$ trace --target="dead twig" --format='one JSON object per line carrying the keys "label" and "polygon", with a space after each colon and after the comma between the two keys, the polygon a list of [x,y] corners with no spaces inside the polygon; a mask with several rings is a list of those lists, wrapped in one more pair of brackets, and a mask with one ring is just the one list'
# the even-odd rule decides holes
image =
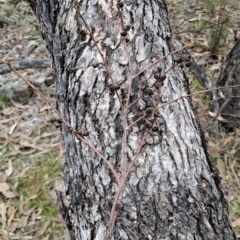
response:
{"label": "dead twig", "polygon": [[137,77],[150,68],[160,62],[165,59],[169,56],[173,54],[182,50],[190,45],[191,44],[188,44],[180,48],[178,48],[178,49],[167,54],[161,58],[157,60],[148,66],[141,70],[136,74],[133,76],[133,79]]}
{"label": "dead twig", "polygon": [[[101,57],[103,62],[103,64],[111,81],[111,82],[115,87],[115,82],[113,78],[109,68],[108,67],[106,60],[101,50],[98,45],[96,40],[88,24],[84,18],[83,17],[78,7],[76,6],[74,6],[74,8],[81,19],[84,23],[85,27],[87,28],[88,32],[91,37],[93,41],[95,46],[96,46],[97,50]],[[121,100],[120,96],[117,90],[118,89],[114,89],[115,92],[119,101],[122,111],[124,108],[124,107]]]}
{"label": "dead twig", "polygon": [[[22,60],[18,60],[10,62],[11,66],[17,70],[22,70],[32,68],[46,68],[51,66],[50,61],[51,60],[45,59],[20,59]],[[5,64],[1,64],[3,65],[0,65],[0,74],[5,74],[11,72],[11,71]]]}
{"label": "dead twig", "polygon": [[125,27],[123,22],[122,11],[122,7],[121,9],[118,3],[117,9],[118,7],[118,12],[120,16],[121,25],[122,31],[122,35],[124,38],[124,48],[128,59],[129,77],[129,85],[126,102],[124,106],[123,113],[122,124],[124,133],[123,131],[122,151],[122,159],[121,163],[122,175],[123,178],[125,172],[127,171],[127,160],[128,156],[127,147],[127,136],[128,132],[127,125],[127,116],[129,109],[129,105],[130,97],[132,89],[132,85],[133,81],[132,74],[133,71],[131,62],[131,58],[130,53],[127,48],[127,35]]}
{"label": "dead twig", "polygon": [[24,77],[15,69],[11,66],[11,64],[1,59],[0,58],[0,62],[1,62],[7,65],[11,71],[12,71],[23,80],[38,94],[39,94],[42,99],[57,113],[62,122],[69,130],[69,132],[73,134],[76,138],[84,143],[100,157],[105,163],[114,176],[116,181],[118,185],[120,185],[120,181],[117,173],[111,163],[94,147],[85,139],[77,132],[73,130],[70,124],[63,118],[61,114],[46,97],[29,81]]}
{"label": "dead twig", "polygon": [[[222,89],[233,88],[240,87],[240,85],[235,85],[231,86],[226,86],[213,88],[205,90],[200,91],[193,93],[185,95],[182,96],[166,103],[162,104],[159,107],[158,105],[158,109],[161,108],[162,108],[173,103],[185,98],[194,96],[207,93],[212,91]],[[146,117],[146,114],[144,114],[135,121],[128,126],[129,129],[134,125]]]}

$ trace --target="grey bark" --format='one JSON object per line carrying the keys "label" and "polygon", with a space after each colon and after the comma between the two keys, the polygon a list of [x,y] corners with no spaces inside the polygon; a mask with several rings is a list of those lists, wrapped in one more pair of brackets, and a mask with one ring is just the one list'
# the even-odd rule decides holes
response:
{"label": "grey bark", "polygon": [[[151,131],[131,173],[123,193],[123,198],[118,209],[118,216],[111,239],[180,239],[184,240],[203,239],[236,239],[229,220],[227,202],[221,187],[219,175],[207,151],[207,144],[197,120],[190,97],[179,101],[159,109],[154,123],[158,126],[162,120],[165,126],[162,133]],[[117,1],[94,0],[82,1],[32,0],[31,4],[41,24],[43,38],[51,55],[56,77],[56,93],[59,110],[76,131],[84,130],[90,133],[85,138],[109,160],[121,176],[122,144],[123,128],[121,124],[122,114],[118,99],[108,86],[110,81],[102,64],[95,69],[91,63],[101,62],[101,58],[86,29],[73,7],[77,5],[93,32],[116,82],[120,85],[119,94],[124,101],[129,84],[129,74],[128,59],[124,48],[120,18],[117,9]],[[65,176],[66,192],[58,192],[59,206],[72,239],[86,240],[95,239],[103,240],[106,232],[112,204],[117,188],[115,180],[102,160],[91,151],[86,145],[75,138],[63,125],[62,132],[66,154],[63,169]],[[130,27],[128,33],[129,40],[128,47],[131,54],[133,74],[173,50],[171,30],[168,21],[165,1],[161,0],[142,1],[138,0],[129,0],[124,2],[123,12],[124,24]],[[161,98],[159,104],[168,102],[190,92],[185,74],[179,66],[168,73],[163,85]],[[146,127],[143,121],[131,127],[127,139],[128,155],[130,159],[136,152]],[[146,95],[128,111],[128,125],[143,114],[146,108],[154,105],[153,97]],[[154,82],[152,69],[145,72],[134,80],[131,102],[141,94],[139,86],[143,82],[150,84]],[[173,57],[169,56],[158,65],[167,70],[174,64]],[[70,205],[66,206],[63,199],[65,195],[70,197]]]}

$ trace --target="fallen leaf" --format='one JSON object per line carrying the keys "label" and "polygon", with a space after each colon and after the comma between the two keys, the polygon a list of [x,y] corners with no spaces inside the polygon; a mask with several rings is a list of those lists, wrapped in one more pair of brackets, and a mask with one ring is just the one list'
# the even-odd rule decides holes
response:
{"label": "fallen leaf", "polygon": [[21,218],[19,219],[17,219],[17,223],[16,228],[20,228],[18,229],[25,227],[27,225],[29,216],[21,216]]}
{"label": "fallen leaf", "polygon": [[7,208],[4,203],[1,203],[0,206],[0,212],[2,220],[3,225],[6,225],[7,220],[6,213],[7,212],[6,209]]}
{"label": "fallen leaf", "polygon": [[25,173],[32,167],[25,167],[21,172],[18,177],[21,178],[25,175]]}
{"label": "fallen leaf", "polygon": [[48,240],[49,238],[49,234],[42,239],[43,240]]}
{"label": "fallen leaf", "polygon": [[[217,117],[217,121],[218,120],[222,122],[227,122],[227,120],[220,115]],[[216,113],[209,111],[208,114],[212,117],[214,118],[216,115]]]}
{"label": "fallen leaf", "polygon": [[12,175],[13,171],[12,162],[13,161],[9,160],[8,164],[8,168],[9,169],[5,170],[5,172],[8,177]]}
{"label": "fallen leaf", "polygon": [[34,239],[38,239],[36,238],[40,236],[43,235],[47,228],[50,223],[50,220],[48,220],[48,221],[44,223],[44,224],[39,231],[35,234]]}
{"label": "fallen leaf", "polygon": [[224,161],[220,158],[218,158],[217,161],[217,166],[219,170],[220,174],[225,181],[226,178],[226,170]]}
{"label": "fallen leaf", "polygon": [[224,149],[223,148],[219,148],[215,147],[216,148],[209,148],[209,153],[211,154],[215,154],[224,152]]}
{"label": "fallen leaf", "polygon": [[8,232],[6,231],[0,230],[0,239],[3,240],[9,240]]}
{"label": "fallen leaf", "polygon": [[10,126],[12,127],[10,128],[8,133],[11,135],[12,135],[17,125],[17,122],[15,122],[14,125]]}
{"label": "fallen leaf", "polygon": [[31,215],[31,214],[34,210],[36,207],[32,207],[34,208],[31,208],[23,212],[23,214],[27,216]]}
{"label": "fallen leaf", "polygon": [[52,108],[49,106],[45,106],[43,107],[39,110],[39,114],[40,113],[47,110],[51,110]]}
{"label": "fallen leaf", "polygon": [[236,136],[240,137],[240,129],[236,129],[235,132],[236,132]]}
{"label": "fallen leaf", "polygon": [[13,192],[8,190],[10,189],[10,188],[8,184],[6,183],[0,183],[0,192],[5,196],[3,197],[10,198],[14,198],[18,195]]}
{"label": "fallen leaf", "polygon": [[12,237],[11,236],[11,240],[26,240],[33,239],[33,237],[31,236],[24,236],[16,235]]}
{"label": "fallen leaf", "polygon": [[9,227],[11,224],[15,216],[16,211],[17,213],[17,208],[16,208],[12,206],[8,209],[8,217],[7,226]]}
{"label": "fallen leaf", "polygon": [[235,220],[234,220],[232,224],[233,227],[236,228],[234,227],[239,227],[240,225],[240,218],[239,218]]}

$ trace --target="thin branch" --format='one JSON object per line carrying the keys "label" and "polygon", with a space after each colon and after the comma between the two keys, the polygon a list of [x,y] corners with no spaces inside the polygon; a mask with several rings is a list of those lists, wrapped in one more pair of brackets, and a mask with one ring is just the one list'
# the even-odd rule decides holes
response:
{"label": "thin branch", "polygon": [[[147,129],[141,142],[136,154],[135,155],[130,164],[125,174],[117,192],[116,193],[111,211],[111,212],[108,229],[107,232],[105,239],[106,240],[110,240],[112,231],[117,218],[117,213],[116,208],[117,204],[120,204],[121,198],[125,185],[133,167],[138,157],[141,152],[143,146],[150,130],[152,129],[153,125],[151,127]],[[152,117],[153,117],[158,109],[158,104],[161,94],[161,87],[158,88],[158,93],[155,106],[152,112]]]}
{"label": "thin branch", "polygon": [[233,88],[240,87],[240,85],[234,85],[230,86],[226,86],[213,88],[205,90],[200,91],[193,93],[185,95],[173,100],[163,104],[159,106],[158,105],[158,109],[163,107],[167,105],[169,105],[182,99],[185,98],[198,95],[210,92],[215,90],[224,89]]}
{"label": "thin branch", "polygon": [[[132,89],[132,84],[133,80],[132,76],[133,68],[132,70],[131,58],[130,53],[127,48],[127,40],[126,36],[122,36],[124,37],[124,49],[126,53],[128,59],[129,75],[129,85],[126,102],[124,106],[123,112],[122,125],[124,130],[123,134],[122,149],[122,159],[121,164],[122,176],[123,178],[124,174],[127,170],[127,161],[128,157],[127,144],[127,136],[128,132],[127,125],[127,113],[128,115],[130,97]],[[117,6],[120,17],[122,32],[126,33],[125,29],[126,31],[123,21],[122,10],[119,6],[119,3]]]}
{"label": "thin branch", "polygon": [[128,126],[128,130],[129,129],[138,122],[145,118],[147,115],[145,114],[140,117],[138,119]]}
{"label": "thin branch", "polygon": [[[183,55],[187,56],[188,59],[191,59],[191,64],[189,68],[189,69],[193,74],[202,86],[206,89],[210,88],[209,87],[210,82],[206,74],[196,62],[194,58],[190,53],[187,48],[186,48],[182,50]],[[182,44],[179,40],[175,39],[173,39],[173,43],[176,48],[178,48],[182,46]]]}
{"label": "thin branch", "polygon": [[[140,100],[143,96],[143,94],[142,94],[132,102],[128,107],[130,108]],[[175,64],[164,73],[163,76],[166,76],[166,74],[176,67],[178,64],[179,63]],[[151,88],[155,85],[155,83],[157,82],[155,82],[148,87]]]}
{"label": "thin branch", "polygon": [[[129,109],[128,105],[129,105],[130,96],[132,89],[132,84],[134,79],[132,74],[133,72],[131,61],[130,53],[129,52],[127,48],[127,43],[126,36],[124,36],[124,48],[127,55],[129,68],[129,77],[130,81],[128,91],[126,103],[126,108]],[[122,8],[121,10],[118,4],[118,11],[120,16],[122,31],[125,32],[125,28],[124,26],[122,12]]]}
{"label": "thin branch", "polygon": [[[216,90],[222,89],[233,88],[240,87],[240,85],[232,85],[234,86],[230,86],[218,87],[214,88],[200,91],[193,93],[185,95],[173,100],[163,104],[157,107],[159,108],[157,109],[162,108],[173,103],[178,101],[184,98],[185,98],[198,95],[210,92]],[[135,121],[128,126],[128,130],[129,129],[138,122],[145,118],[146,116],[146,114],[144,114]]]}
{"label": "thin branch", "polygon": [[191,44],[188,44],[174,51],[167,54],[163,57],[157,60],[143,69],[139,71],[136,75],[133,76],[133,80],[135,78],[150,68],[163,60],[168,57],[168,56],[180,51],[189,46]]}
{"label": "thin branch", "polygon": [[[179,64],[177,63],[173,64],[169,69],[167,69],[161,77],[164,77],[165,76]],[[150,88],[154,86],[156,84],[154,83],[148,87],[150,87]]]}
{"label": "thin branch", "polygon": [[141,142],[137,152],[136,154],[132,160],[130,165],[127,170],[126,174],[124,176],[123,180],[122,180],[118,190],[116,193],[112,207],[111,212],[109,224],[106,236],[105,235],[105,240],[109,240],[111,239],[111,235],[114,225],[116,221],[117,215],[116,207],[119,202],[120,204],[120,199],[125,185],[128,177],[140,153],[145,142],[146,138],[148,134],[151,129],[148,129],[145,134]]}
{"label": "thin branch", "polygon": [[78,133],[74,132],[73,131],[73,135],[75,135],[79,140],[83,142],[90,148],[103,160],[110,170],[114,176],[116,181],[119,187],[120,183],[120,180],[117,173],[112,165],[101,153],[86,140],[80,135]]}
{"label": "thin branch", "polygon": [[61,122],[65,124],[65,126],[70,130],[71,128],[71,131],[68,131],[71,133],[79,140],[83,142],[97,154],[105,163],[114,176],[116,181],[118,185],[120,185],[120,181],[117,173],[111,163],[94,147],[85,139],[77,132],[73,130],[70,124],[65,120],[61,114],[52,104],[35,86],[24,77],[15,69],[11,66],[11,64],[1,59],[0,58],[0,62],[1,62],[7,65],[11,71],[12,71],[23,80],[38,94],[39,94],[42,99],[56,112],[61,120]]}
{"label": "thin branch", "polygon": [[[94,44],[96,47],[102,59],[103,63],[104,66],[110,79],[112,84],[115,86],[115,82],[114,81],[111,73],[109,68],[108,67],[106,60],[101,50],[98,45],[96,40],[88,24],[84,18],[83,17],[78,7],[76,6],[74,6],[74,8],[84,23],[94,43]],[[121,100],[120,96],[117,90],[115,88],[114,90],[115,92],[119,101],[122,111],[124,108],[124,107]]]}

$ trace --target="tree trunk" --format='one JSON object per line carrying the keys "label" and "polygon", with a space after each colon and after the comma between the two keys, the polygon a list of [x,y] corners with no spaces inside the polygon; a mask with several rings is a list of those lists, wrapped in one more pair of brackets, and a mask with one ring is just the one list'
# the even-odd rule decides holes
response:
{"label": "tree trunk", "polygon": [[[173,55],[169,55],[164,60],[136,76],[140,70],[174,50],[171,40],[171,31],[168,20],[165,0],[153,0],[149,1],[133,0],[123,2],[100,0],[96,1],[92,0],[86,1],[31,0],[31,4],[41,24],[42,34],[52,58],[52,62],[56,77],[56,94],[59,111],[71,125],[72,130],[62,124],[62,132],[66,154],[63,169],[65,175],[66,193],[58,192],[60,209],[72,239],[86,240],[95,239],[110,239],[107,233],[111,232],[111,239],[172,239],[191,240],[198,239],[227,240],[236,239],[228,215],[228,205],[220,183],[220,177],[207,151],[207,144],[197,120],[190,98],[183,98],[171,104],[166,104],[163,108],[159,106],[189,93],[188,83],[182,68],[177,66],[167,73],[163,86],[157,86],[156,79],[160,73],[160,69],[153,74],[152,70],[161,66],[164,73],[175,64]],[[121,195],[117,198],[121,184],[117,184],[116,178],[102,159],[90,149],[89,143],[101,152],[116,171],[121,183],[132,162],[134,164]],[[73,133],[88,131],[88,136],[83,136],[88,145],[76,138]],[[64,195],[70,196],[70,206],[65,206]],[[144,115],[143,120],[133,124],[134,121]],[[113,79],[104,65],[104,58]],[[153,119],[148,117],[149,111],[154,114]],[[102,53],[97,50],[94,40],[96,41]],[[89,26],[94,37],[90,35]],[[129,107],[134,101],[138,102]],[[131,128],[126,128],[132,124]]]}
{"label": "tree trunk", "polygon": [[[220,94],[220,96],[224,96],[224,98],[221,98],[219,102],[220,108],[222,105],[221,115],[228,121],[224,124],[228,129],[231,128],[235,128],[240,126],[239,122],[240,118],[240,87],[236,88],[227,88],[220,91],[224,94]],[[233,48],[228,55],[226,61],[225,67],[222,78],[221,79],[218,84],[220,86],[226,86],[240,85],[240,39],[239,41],[238,39]]]}

